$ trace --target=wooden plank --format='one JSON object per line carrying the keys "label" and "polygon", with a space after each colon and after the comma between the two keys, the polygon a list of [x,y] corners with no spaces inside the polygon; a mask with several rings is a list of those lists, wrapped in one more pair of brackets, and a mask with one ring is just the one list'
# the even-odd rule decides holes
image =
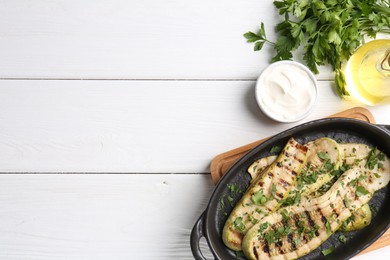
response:
{"label": "wooden plank", "polygon": [[208,175],[175,174],[141,175],[96,175],[68,174],[24,175],[0,174],[0,259],[108,259],[192,259],[189,240],[191,230],[195,222],[205,208],[213,186]]}
{"label": "wooden plank", "polygon": [[[357,105],[353,102],[342,101],[333,93],[329,82],[320,82],[320,99],[312,115],[299,123],[289,124],[280,124],[267,119],[258,109],[254,96],[254,82],[248,81],[49,81],[33,81],[1,80],[0,85],[0,159],[0,172],[146,172],[163,172],[167,173],[182,172],[190,173],[199,172],[208,172],[210,160],[217,154],[264,138],[303,122],[324,117]],[[369,108],[378,123],[390,124],[386,113],[388,105]]]}
{"label": "wooden plank", "polygon": [[[0,174],[0,259],[14,260],[35,259],[117,259],[193,259],[190,248],[189,238],[192,227],[206,206],[214,186],[209,177],[203,174],[158,174],[154,175],[138,174]],[[372,259],[386,259],[390,252],[390,246],[355,258],[359,260]],[[206,245],[202,243],[202,250],[208,258],[212,259]]]}
{"label": "wooden plank", "polygon": [[[262,53],[253,53],[253,44],[248,44],[242,35],[249,30],[258,30],[261,21],[265,22],[270,40],[275,38],[273,25],[280,19],[271,0],[263,1],[252,0],[242,1],[173,0],[165,1],[153,0],[135,1],[113,0],[100,1],[90,0],[59,0],[53,1],[37,0],[33,2],[26,0],[3,0],[0,6],[0,28],[1,32],[0,51],[0,78],[21,78],[124,79],[140,79],[144,78],[163,79],[191,78],[198,79],[255,79],[269,62],[272,55],[271,48],[267,46]],[[321,78],[332,79],[329,69],[324,69]]]}

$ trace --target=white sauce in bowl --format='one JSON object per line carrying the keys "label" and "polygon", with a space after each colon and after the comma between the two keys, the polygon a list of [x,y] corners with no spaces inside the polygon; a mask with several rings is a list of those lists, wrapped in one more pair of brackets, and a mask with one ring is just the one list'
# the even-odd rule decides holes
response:
{"label": "white sauce in bowl", "polygon": [[308,115],[314,106],[317,96],[317,88],[316,79],[309,69],[299,63],[291,61],[281,61],[272,64],[263,71],[257,82],[256,89],[256,98],[259,105],[265,114],[274,119],[281,122],[294,122],[302,119]]}

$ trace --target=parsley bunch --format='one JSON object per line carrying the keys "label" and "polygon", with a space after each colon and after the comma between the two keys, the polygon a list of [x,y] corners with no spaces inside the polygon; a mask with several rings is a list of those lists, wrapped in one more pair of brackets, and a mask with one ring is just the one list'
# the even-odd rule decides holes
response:
{"label": "parsley bunch", "polygon": [[245,33],[244,36],[249,42],[253,42],[255,51],[261,50],[265,42],[273,45],[276,52],[275,56],[272,58],[272,62],[292,59],[292,52],[296,50],[299,46],[304,45],[304,50],[303,59],[308,67],[316,74],[318,74],[317,66],[320,65],[330,64],[335,74],[335,80],[339,96],[349,95],[346,89],[346,84],[344,75],[341,69],[342,65],[363,42],[365,36],[375,38],[377,33],[390,33],[390,0],[283,0],[274,2],[275,7],[279,10],[279,14],[284,16],[284,20],[276,25],[277,38],[276,42],[272,42],[267,39],[263,22],[258,33],[250,32]]}

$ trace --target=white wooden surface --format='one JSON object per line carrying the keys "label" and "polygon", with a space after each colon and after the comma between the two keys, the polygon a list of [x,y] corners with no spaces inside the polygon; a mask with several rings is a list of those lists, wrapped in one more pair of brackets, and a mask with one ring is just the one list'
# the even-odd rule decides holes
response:
{"label": "white wooden surface", "polygon": [[[255,30],[261,21],[265,21],[270,38],[274,37],[272,26],[278,19],[270,1],[197,0],[141,1],[109,0],[93,1],[58,0],[46,1],[0,0],[0,259],[192,259],[189,244],[189,235],[194,222],[205,208],[213,186],[208,174],[210,160],[217,154],[271,135],[303,122],[323,117],[360,104],[353,101],[340,100],[332,91],[332,75],[329,69],[323,67],[320,74],[320,93],[317,105],[312,115],[300,122],[292,124],[278,124],[266,118],[258,109],[253,95],[256,78],[265,67],[272,55],[270,47],[261,53],[254,53],[241,35],[249,30]],[[389,104],[369,108],[379,124],[390,124]],[[388,247],[357,259],[388,259],[390,251]]]}

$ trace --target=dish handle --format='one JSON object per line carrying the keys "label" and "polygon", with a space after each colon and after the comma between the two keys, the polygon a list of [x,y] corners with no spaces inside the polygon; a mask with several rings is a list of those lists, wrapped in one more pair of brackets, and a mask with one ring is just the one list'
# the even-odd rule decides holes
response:
{"label": "dish handle", "polygon": [[196,260],[206,260],[208,259],[204,257],[200,249],[200,240],[203,236],[204,238],[203,232],[203,228],[204,214],[205,214],[204,211],[197,221],[194,226],[191,233],[190,240],[191,248],[193,255]]}
{"label": "dish handle", "polygon": [[390,125],[388,125],[378,124],[377,126],[388,131],[389,133],[390,131]]}

